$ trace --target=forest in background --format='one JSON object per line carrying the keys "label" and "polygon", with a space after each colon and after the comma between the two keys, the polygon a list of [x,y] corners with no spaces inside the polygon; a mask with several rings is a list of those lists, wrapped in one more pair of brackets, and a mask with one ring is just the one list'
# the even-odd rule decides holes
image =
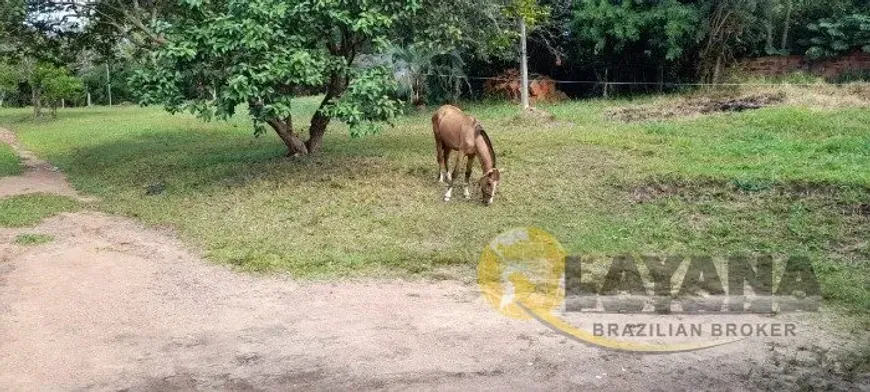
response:
{"label": "forest in background", "polygon": [[[350,31],[355,68],[371,63],[391,66],[398,83],[390,93],[418,105],[484,97],[484,79],[518,67],[518,19],[529,21],[529,59],[531,72],[558,80],[640,83],[612,90],[616,95],[659,91],[664,83],[721,83],[726,69],[740,58],[774,55],[801,55],[820,60],[859,51],[870,52],[870,4],[862,0],[834,0],[822,2],[806,0],[484,0],[407,1],[392,9],[383,2],[372,2],[383,11],[374,16],[359,11],[370,3],[359,1],[333,1],[327,13],[310,12],[311,24],[322,28],[306,31],[285,21],[260,19],[250,11],[258,9],[268,13],[270,7],[307,7],[306,1],[260,0],[240,8],[236,2],[211,2],[203,0],[104,0],[82,1],[48,0],[7,0],[1,5],[0,94],[4,106],[34,106],[36,113],[62,105],[138,103],[165,103],[172,99],[145,100],[132,77],[140,70],[154,68],[155,55],[177,28],[184,30],[210,18],[241,18],[235,22],[260,24],[265,35],[294,30],[309,40],[304,45],[317,45],[316,40],[343,39]],[[336,79],[325,77],[292,81],[281,87],[294,95],[323,94],[334,84],[333,98],[341,96],[352,78],[344,75]],[[601,84],[579,83],[558,85],[572,98],[601,94]],[[328,18],[341,12],[348,16],[346,32]],[[372,16],[371,31],[354,30],[361,26],[358,22]],[[191,15],[191,6],[202,11],[200,16]],[[212,32],[214,42],[227,38]],[[866,79],[867,75],[855,74],[852,79]],[[280,56],[282,48],[267,49]],[[307,64],[324,69],[324,64]]]}

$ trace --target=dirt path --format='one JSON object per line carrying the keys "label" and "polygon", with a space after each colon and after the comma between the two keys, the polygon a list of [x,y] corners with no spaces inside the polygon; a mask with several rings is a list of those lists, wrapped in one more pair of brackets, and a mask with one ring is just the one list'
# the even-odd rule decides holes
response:
{"label": "dirt path", "polygon": [[[0,229],[0,389],[19,390],[188,390],[199,389],[256,390],[377,388],[382,389],[538,389],[667,390],[793,388],[832,379],[832,369],[814,359],[821,350],[837,350],[854,344],[820,329],[825,313],[808,317],[776,317],[797,324],[800,338],[756,338],[712,349],[681,354],[645,355],[611,352],[573,342],[538,323],[508,319],[491,309],[473,285],[451,282],[350,282],[301,284],[285,278],[245,275],[206,262],[169,234],[146,228],[132,220],[91,212],[60,215],[29,229]],[[54,236],[54,242],[37,246],[14,245],[13,238],[22,233],[42,233]],[[834,387],[866,389],[866,377],[853,381],[838,379]],[[748,322],[771,321],[770,317],[752,316]]]}
{"label": "dirt path", "polygon": [[57,168],[47,162],[40,159],[34,154],[26,149],[18,142],[12,132],[4,129],[0,129],[0,143],[5,143],[11,146],[21,158],[26,170],[19,176],[0,177],[0,198],[31,193],[52,193],[72,197],[85,202],[91,201],[94,199],[79,195]]}

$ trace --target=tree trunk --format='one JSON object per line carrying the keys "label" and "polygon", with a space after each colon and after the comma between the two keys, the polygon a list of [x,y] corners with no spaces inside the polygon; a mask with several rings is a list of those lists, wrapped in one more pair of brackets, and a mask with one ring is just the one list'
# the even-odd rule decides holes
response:
{"label": "tree trunk", "polygon": [[324,113],[325,108],[333,98],[339,97],[344,93],[347,88],[348,84],[346,77],[340,73],[334,73],[331,77],[326,94],[317,110],[312,118],[309,129],[309,138],[305,143],[308,153],[318,152],[322,145],[324,135],[327,127],[331,120],[329,116]]}
{"label": "tree trunk", "polygon": [[106,85],[108,100],[108,105],[111,106],[113,105],[112,94],[111,76],[110,72],[110,68],[108,62],[106,64],[106,75],[107,85]]}
{"label": "tree trunk", "polygon": [[305,145],[311,153],[316,152],[321,148],[326,129],[331,119],[329,117],[322,114],[321,110],[318,110],[315,114],[311,121],[309,132],[309,138]]}
{"label": "tree trunk", "polygon": [[787,0],[787,6],[782,36],[780,49],[785,54],[788,44],[788,40],[789,32],[791,21],[792,8],[793,8],[792,0]]}
{"label": "tree trunk", "polygon": [[769,21],[765,23],[766,35],[766,46],[765,48],[766,54],[770,55],[775,50],[774,43],[774,25]]}
{"label": "tree trunk", "polygon": [[717,56],[715,66],[713,71],[712,80],[711,82],[714,84],[719,83],[720,77],[724,55],[724,47]]}
{"label": "tree trunk", "polygon": [[267,123],[273,128],[280,138],[288,148],[287,156],[305,155],[309,152],[305,144],[296,135],[293,129],[292,122],[292,118],[288,116],[285,120],[275,119],[267,120]]}
{"label": "tree trunk", "polygon": [[41,117],[42,113],[41,100],[39,90],[36,88],[32,88],[32,104],[34,108],[34,116],[37,117]]}

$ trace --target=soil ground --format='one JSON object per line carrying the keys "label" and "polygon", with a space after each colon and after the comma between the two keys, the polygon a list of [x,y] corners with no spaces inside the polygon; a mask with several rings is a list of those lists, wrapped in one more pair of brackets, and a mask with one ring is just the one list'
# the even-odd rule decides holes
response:
{"label": "soil ground", "polygon": [[[195,250],[186,248],[171,232],[157,231],[128,219],[92,212],[62,214],[26,229],[0,229],[0,385],[11,390],[192,390],[201,389],[256,390],[377,388],[382,389],[462,389],[735,390],[817,388],[864,390],[869,387],[867,369],[841,360],[838,353],[866,345],[867,330],[848,331],[831,310],[808,316],[741,316],[740,322],[796,322],[797,338],[753,338],[711,349],[680,354],[648,355],[614,352],[577,343],[536,322],[508,319],[492,309],[471,282],[381,281],[298,282],[285,277],[244,274],[204,261]],[[35,190],[79,197],[56,170],[41,170],[45,165],[18,147],[29,169],[23,176],[0,179],[1,198]],[[55,241],[37,246],[16,245],[13,240],[22,233],[49,234]],[[628,316],[604,315],[579,322],[629,322]],[[658,323],[688,321],[689,316],[659,316]],[[4,134],[5,141],[14,143],[9,133]]]}
{"label": "soil ground", "polygon": [[83,201],[89,201],[89,198],[78,195],[62,174],[51,164],[40,159],[33,153],[25,149],[17,142],[13,133],[7,130],[0,129],[0,142],[10,145],[20,157],[25,168],[24,172],[19,176],[0,177],[0,198],[31,193],[47,193],[73,197]]}

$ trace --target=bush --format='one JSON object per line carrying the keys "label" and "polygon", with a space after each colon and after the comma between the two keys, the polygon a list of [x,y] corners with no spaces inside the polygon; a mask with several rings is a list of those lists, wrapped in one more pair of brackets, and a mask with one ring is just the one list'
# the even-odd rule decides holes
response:
{"label": "bush", "polygon": [[870,82],[870,70],[856,70],[845,72],[830,80],[831,83],[835,83],[842,84],[854,82]]}
{"label": "bush", "polygon": [[805,54],[809,57],[815,59],[836,57],[850,52],[857,49],[870,53],[870,14],[853,14],[837,20],[829,19],[823,19],[818,22],[809,25],[808,29],[816,35],[807,41],[811,45]]}

